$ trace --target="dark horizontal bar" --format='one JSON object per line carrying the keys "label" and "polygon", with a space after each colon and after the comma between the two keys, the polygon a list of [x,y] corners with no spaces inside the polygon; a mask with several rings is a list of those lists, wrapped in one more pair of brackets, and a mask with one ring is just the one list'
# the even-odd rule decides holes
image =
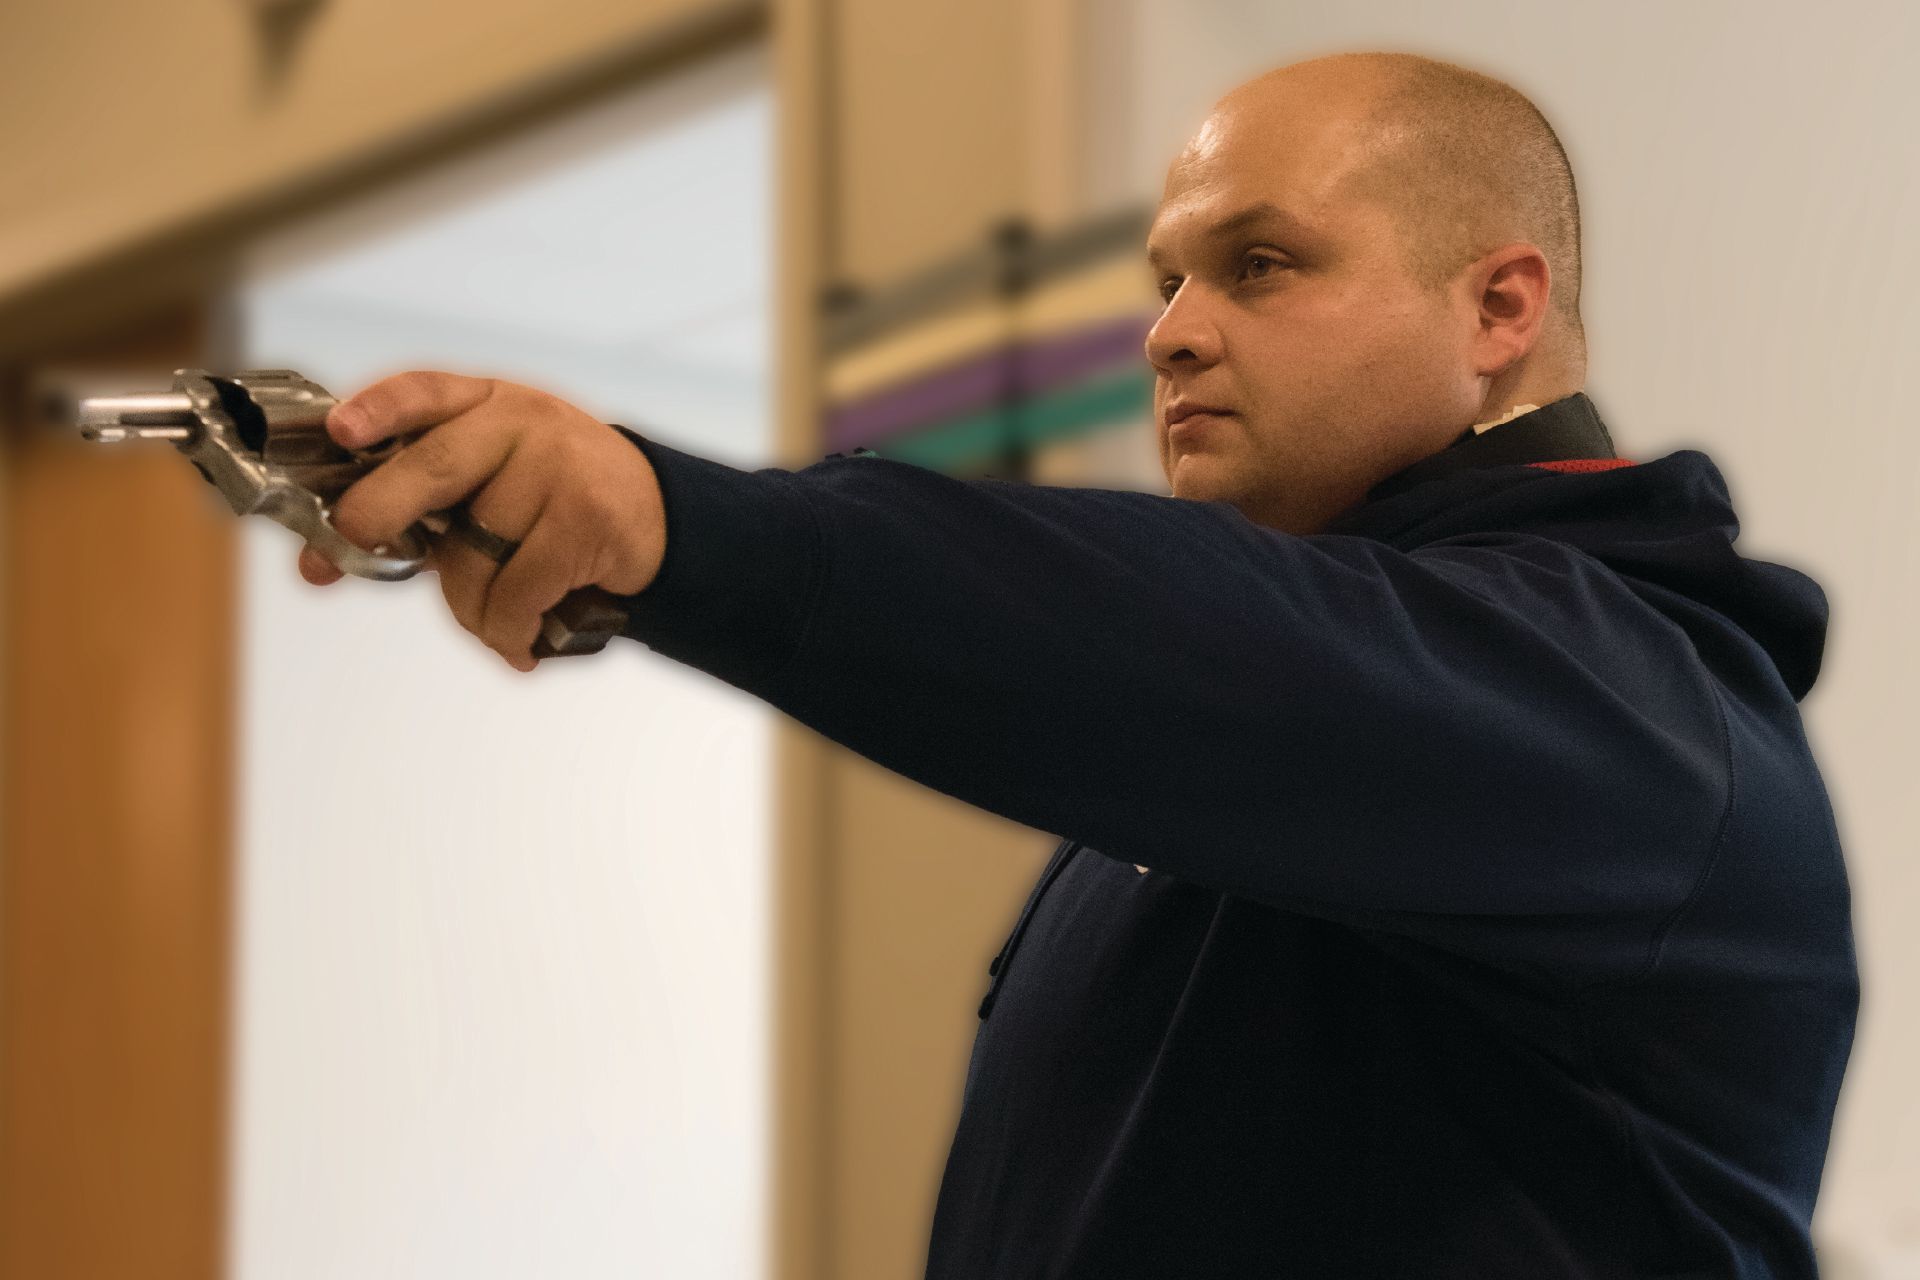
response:
{"label": "dark horizontal bar", "polygon": [[1152,213],[1143,206],[1131,206],[1085,220],[1050,236],[1033,236],[1024,223],[1016,220],[1001,224],[987,241],[873,294],[842,284],[834,289],[838,300],[822,303],[829,309],[823,321],[823,348],[829,358],[845,354],[966,301],[1003,291],[1032,289],[1123,250],[1141,250]]}

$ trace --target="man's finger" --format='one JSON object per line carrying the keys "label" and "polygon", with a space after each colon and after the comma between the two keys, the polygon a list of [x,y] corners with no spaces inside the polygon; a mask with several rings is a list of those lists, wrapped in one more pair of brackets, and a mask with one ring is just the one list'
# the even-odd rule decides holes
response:
{"label": "man's finger", "polygon": [[[516,543],[534,526],[547,502],[552,477],[532,451],[516,449],[505,466],[466,500],[468,518],[486,531]],[[501,565],[451,529],[433,539],[433,554],[449,608],[463,628],[480,637],[487,590]]]}
{"label": "man's finger", "polygon": [[[528,455],[515,454],[520,461],[505,468],[468,500],[468,517],[487,531],[514,541],[537,522],[546,500],[539,478],[530,473],[525,462]],[[501,565],[451,531],[436,538],[442,589],[451,612],[465,629],[480,638],[487,593]]]}
{"label": "man's finger", "polygon": [[367,549],[391,543],[428,512],[448,508],[486,485],[511,459],[523,428],[521,424],[494,417],[449,421],[425,433],[351,485],[334,503],[330,517],[335,527],[351,541]]}
{"label": "man's finger", "polygon": [[500,566],[483,552],[450,533],[438,536],[433,554],[438,565],[441,590],[449,610],[463,629],[478,637],[486,593]]}
{"label": "man's finger", "polygon": [[328,414],[326,428],[335,442],[346,448],[366,448],[390,437],[449,422],[490,399],[497,385],[495,380],[439,371],[410,371],[383,378],[335,405]]}
{"label": "man's finger", "polygon": [[343,576],[341,571],[310,546],[303,546],[299,558],[299,569],[304,579],[314,585],[328,585]]}
{"label": "man's finger", "polygon": [[551,505],[535,521],[529,534],[492,580],[486,593],[479,634],[483,641],[517,665],[531,661],[531,647],[541,632],[543,613],[557,605],[572,587],[583,544],[581,531],[554,516]]}

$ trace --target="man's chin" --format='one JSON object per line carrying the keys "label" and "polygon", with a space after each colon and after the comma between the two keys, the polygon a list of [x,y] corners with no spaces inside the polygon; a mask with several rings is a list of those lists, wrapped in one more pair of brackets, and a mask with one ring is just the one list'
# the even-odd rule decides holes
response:
{"label": "man's chin", "polygon": [[1170,496],[1194,502],[1220,501],[1228,503],[1253,523],[1284,532],[1303,532],[1301,513],[1287,510],[1284,504],[1276,502],[1272,494],[1251,493],[1231,475],[1219,468],[1205,465],[1202,460],[1194,460],[1200,464],[1176,462],[1171,479]]}
{"label": "man's chin", "polygon": [[1224,496],[1222,491],[1230,487],[1230,477],[1224,474],[1221,459],[1204,451],[1181,450],[1173,456],[1169,473],[1169,480],[1172,496],[1194,500],[1214,500]]}

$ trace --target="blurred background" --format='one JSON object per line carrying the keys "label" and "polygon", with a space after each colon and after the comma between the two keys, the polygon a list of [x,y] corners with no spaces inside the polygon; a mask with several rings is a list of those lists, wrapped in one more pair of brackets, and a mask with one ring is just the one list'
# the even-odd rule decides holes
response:
{"label": "blurred background", "polygon": [[1220,92],[1270,66],[1345,49],[1423,52],[1507,79],[1543,109],[1571,156],[1581,199],[1589,393],[1629,459],[1703,448],[1721,466],[1742,516],[1741,549],[1810,572],[1833,608],[1823,676],[1801,709],[1834,802],[1853,880],[1864,1003],[1814,1228],[1824,1274],[1844,1280],[1920,1277],[1920,1034],[1914,663],[1920,449],[1899,381],[1916,345],[1914,82],[1920,11],[1900,0],[1808,7],[1715,1],[1537,6],[1495,0],[1314,6],[1223,0],[633,0],[469,0],[186,0],[176,5],[12,0],[0,11],[0,1266],[3,1280],[555,1275],[878,1279],[919,1274],[988,964],[1054,840],[884,773],[728,687],[627,641],[521,679],[450,618],[433,577],[310,588],[295,571],[299,537],[269,520],[239,520],[169,447],[88,444],[47,408],[67,396],[170,388],[174,369],[293,368],[343,397],[392,372],[431,367],[517,380],[731,466],[796,468],[859,447],[959,474],[1162,492],[1142,343],[1156,304],[1141,250],[1164,168]]}

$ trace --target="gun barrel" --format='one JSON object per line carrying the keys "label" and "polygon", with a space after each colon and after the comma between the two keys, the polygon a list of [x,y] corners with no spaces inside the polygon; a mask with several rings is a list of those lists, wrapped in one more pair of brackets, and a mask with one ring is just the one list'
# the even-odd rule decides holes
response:
{"label": "gun barrel", "polygon": [[131,438],[163,440],[181,442],[192,439],[198,428],[198,420],[191,399],[181,391],[84,397],[77,402],[78,425],[83,437],[90,441],[113,443]]}

